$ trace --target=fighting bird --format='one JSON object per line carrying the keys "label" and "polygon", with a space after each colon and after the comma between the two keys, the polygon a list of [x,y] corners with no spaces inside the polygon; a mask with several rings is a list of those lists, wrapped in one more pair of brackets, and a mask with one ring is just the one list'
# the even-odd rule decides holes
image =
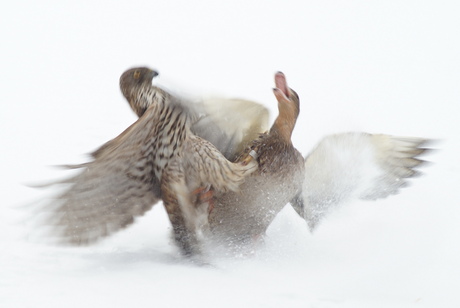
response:
{"label": "fighting bird", "polygon": [[380,134],[376,135],[358,132],[337,134],[325,137],[310,154],[303,158],[299,151],[292,144],[291,137],[300,109],[299,98],[295,91],[289,88],[284,74],[279,72],[275,74],[275,85],[274,94],[278,102],[279,114],[269,131],[253,141],[235,162],[242,161],[250,151],[257,151],[259,168],[247,178],[239,193],[230,192],[214,194],[214,209],[209,216],[210,237],[231,247],[240,248],[248,244],[252,245],[256,239],[261,238],[278,213],[289,203],[293,206],[297,213],[306,220],[311,230],[336,206],[354,198],[367,200],[382,198],[398,193],[399,189],[407,185],[406,179],[418,175],[417,169],[424,161],[418,157],[428,150],[424,146],[429,141],[421,138],[406,138]]}
{"label": "fighting bird", "polygon": [[[275,74],[274,94],[277,100],[279,113],[271,128],[265,132],[267,117],[256,117],[260,114],[264,114],[258,105],[249,101],[223,100],[208,101],[202,102],[208,109],[209,118],[194,125],[194,131],[199,131],[202,137],[212,142],[229,159],[241,164],[253,153],[257,154],[258,170],[248,176],[238,192],[220,192],[210,189],[208,197],[214,205],[208,216],[202,215],[201,229],[207,237],[237,248],[253,244],[255,240],[261,238],[278,213],[290,203],[301,217],[305,219],[311,230],[335,207],[355,198],[366,199],[379,199],[398,193],[399,189],[407,185],[406,179],[420,174],[416,170],[424,161],[417,157],[428,151],[423,146],[429,141],[421,138],[408,138],[358,132],[337,134],[325,137],[305,159],[292,143],[291,138],[300,110],[299,97],[295,91],[289,88],[284,74],[279,72]],[[209,121],[213,116],[219,124],[225,117],[218,118],[218,109],[227,116],[232,115],[234,119],[228,123],[223,130],[234,136],[239,125],[236,119],[244,115],[252,130],[246,125],[244,132],[251,132],[246,138],[232,139],[213,136],[208,134],[220,130],[212,129],[213,121]],[[254,105],[259,109],[250,115],[247,111]],[[232,112],[228,112],[233,104]],[[198,204],[201,199],[195,199]]]}
{"label": "fighting bird", "polygon": [[289,88],[284,73],[276,73],[274,94],[278,102],[279,114],[268,132],[268,111],[261,105],[245,100],[217,99],[194,104],[153,85],[152,80],[158,73],[147,68],[135,68],[127,71],[120,77],[120,89],[139,119],[121,134],[92,153],[93,161],[69,167],[83,169],[78,175],[59,183],[71,184],[51,205],[51,214],[48,221],[58,230],[62,241],[79,245],[88,244],[113,233],[133,223],[135,218],[144,214],[159,200],[163,201],[172,224],[175,241],[185,255],[200,254],[200,234],[216,240],[234,244],[252,243],[263,235],[280,210],[290,203],[312,230],[336,206],[354,198],[369,199],[383,198],[396,193],[407,184],[406,179],[418,174],[417,169],[424,161],[418,157],[426,152],[427,139],[397,137],[356,132],[326,136],[305,159],[292,143],[291,138],[300,110],[299,98],[295,91]]}
{"label": "fighting bird", "polygon": [[274,94],[278,102],[279,113],[270,130],[252,141],[246,149],[236,161],[243,160],[251,150],[257,152],[259,169],[246,179],[245,185],[239,194],[226,193],[224,194],[214,193],[214,210],[210,213],[209,220],[210,235],[214,237],[218,236],[231,242],[250,242],[256,237],[262,235],[280,210],[295,196],[301,192],[303,179],[305,175],[304,168],[304,159],[301,154],[292,144],[291,135],[300,111],[299,97],[295,92],[287,87],[286,79],[283,73],[279,72],[275,74],[275,83]]}
{"label": "fighting bird", "polygon": [[[199,253],[197,233],[205,220],[212,205],[205,195],[210,190],[217,192],[238,191],[245,178],[257,169],[257,163],[251,155],[241,162],[231,163],[213,144],[191,132],[193,126],[210,125],[215,122],[208,119],[202,107],[195,107],[186,100],[182,100],[151,84],[157,72],[148,68],[141,67],[128,70],[121,75],[120,86],[122,92],[139,119],[117,137],[103,145],[92,154],[93,161],[68,167],[81,169],[80,173],[69,179],[59,182],[71,185],[48,206],[48,224],[53,226],[61,241],[77,245],[88,244],[107,236],[133,223],[135,218],[142,215],[162,199],[172,224],[176,242],[185,256]],[[226,135],[223,129],[217,137],[226,141],[228,156],[238,149],[228,145],[242,143],[247,136],[243,133]],[[242,126],[255,130],[253,124]],[[219,132],[219,127],[216,123],[213,132]],[[243,115],[239,123],[246,122]]]}

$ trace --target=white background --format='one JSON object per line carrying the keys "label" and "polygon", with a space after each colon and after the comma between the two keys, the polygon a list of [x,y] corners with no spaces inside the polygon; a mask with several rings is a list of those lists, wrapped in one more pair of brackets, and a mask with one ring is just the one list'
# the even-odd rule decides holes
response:
{"label": "white background", "polygon": [[[378,307],[460,307],[460,301],[460,166],[459,162],[460,58],[460,5],[455,1],[180,1],[8,1],[0,9],[0,82],[1,86],[0,139],[1,186],[0,225],[0,307]],[[376,202],[355,202],[341,208],[323,222],[314,234],[309,233],[305,223],[288,206],[277,218],[269,230],[265,245],[252,256],[215,256],[211,258],[212,267],[199,267],[180,258],[169,239],[169,223],[160,204],[132,227],[94,246],[85,248],[62,248],[41,244],[25,218],[31,215],[34,204],[54,192],[33,189],[25,185],[63,177],[67,173],[49,166],[86,161],[85,154],[115,136],[136,119],[118,88],[118,78],[124,70],[137,65],[147,65],[160,71],[159,82],[178,92],[197,96],[218,95],[247,98],[262,102],[276,115],[276,102],[272,94],[274,71],[283,70],[290,85],[301,96],[301,114],[293,136],[294,145],[306,155],[323,136],[337,132],[358,131],[440,139],[438,151],[426,158],[434,163],[424,169],[425,174],[399,195]]]}

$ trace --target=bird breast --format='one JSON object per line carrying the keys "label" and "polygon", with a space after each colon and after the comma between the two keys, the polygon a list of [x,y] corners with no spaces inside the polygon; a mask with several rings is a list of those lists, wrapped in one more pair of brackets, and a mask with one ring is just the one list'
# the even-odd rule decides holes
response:
{"label": "bird breast", "polygon": [[190,133],[187,114],[183,112],[179,106],[165,106],[158,112],[161,112],[159,119],[155,126],[155,131],[158,132],[154,136],[152,141],[148,143],[149,145],[147,151],[149,151],[153,157],[155,168],[155,174],[158,179],[160,179],[163,171],[171,159],[179,155],[184,141]]}

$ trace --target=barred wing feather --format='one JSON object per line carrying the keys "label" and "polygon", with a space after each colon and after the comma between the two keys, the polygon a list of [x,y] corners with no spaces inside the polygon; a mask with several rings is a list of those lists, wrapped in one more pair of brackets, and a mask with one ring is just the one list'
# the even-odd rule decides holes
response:
{"label": "barred wing feather", "polygon": [[54,200],[42,209],[47,215],[47,225],[51,226],[57,233],[61,242],[77,245],[89,244],[124,228],[134,222],[134,218],[142,215],[160,200],[160,189],[159,182],[153,172],[154,165],[148,161],[148,155],[144,149],[148,143],[156,133],[151,123],[155,123],[156,111],[150,108],[142,117],[111,142],[109,146],[98,152],[93,161],[72,167],[82,170],[77,175],[71,178],[54,184],[66,184],[71,185]]}

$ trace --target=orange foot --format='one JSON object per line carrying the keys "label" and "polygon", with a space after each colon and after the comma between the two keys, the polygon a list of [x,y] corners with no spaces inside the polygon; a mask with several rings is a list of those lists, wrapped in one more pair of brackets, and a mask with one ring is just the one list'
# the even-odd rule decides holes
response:
{"label": "orange foot", "polygon": [[240,163],[244,166],[248,165],[251,160],[256,160],[256,162],[258,158],[258,154],[257,153],[253,148]]}
{"label": "orange foot", "polygon": [[214,208],[214,206],[213,191],[209,188],[211,187],[199,187],[192,192],[192,194],[197,195],[197,199],[198,199],[200,203],[208,203],[208,213],[211,213]]}

